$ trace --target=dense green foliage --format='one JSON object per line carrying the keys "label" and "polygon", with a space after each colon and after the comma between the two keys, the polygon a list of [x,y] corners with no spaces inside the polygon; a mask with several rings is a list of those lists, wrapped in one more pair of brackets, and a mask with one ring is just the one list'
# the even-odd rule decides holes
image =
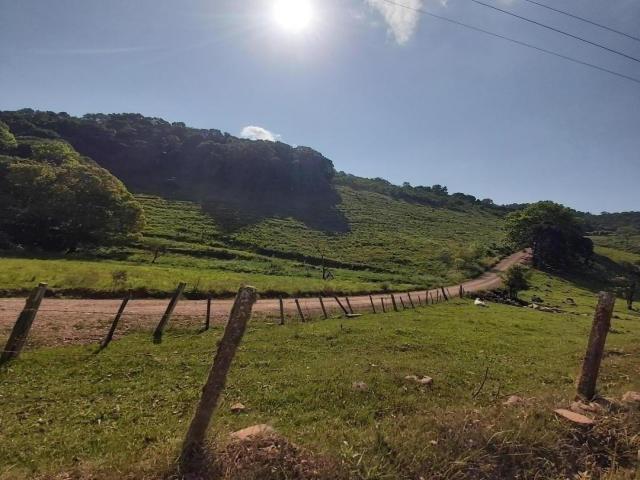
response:
{"label": "dense green foliage", "polygon": [[532,246],[534,266],[543,267],[566,267],[572,260],[579,259],[589,261],[593,255],[593,242],[584,236],[583,226],[580,222],[574,211],[556,203],[548,201],[544,201],[529,205],[523,209],[509,214],[506,221],[507,238],[516,247]]}
{"label": "dense green foliage", "polygon": [[237,138],[220,131],[188,128],[183,123],[170,123],[158,118],[151,118],[136,114],[89,115],[79,118],[60,113],[21,110],[17,112],[0,112],[0,120],[5,121],[16,135],[63,139],[71,144],[78,152],[91,158],[119,178],[131,191],[149,193],[177,199],[214,202],[220,211],[222,203],[232,209],[247,209],[263,216],[282,212],[311,216],[310,209],[329,208],[336,200],[331,187],[331,179],[334,173],[332,162],[310,148],[290,146],[280,142],[252,141]]}
{"label": "dense green foliage", "polygon": [[8,126],[4,123],[0,121],[0,152],[6,151],[10,151],[16,147],[17,147],[17,142],[14,135],[13,135]]}
{"label": "dense green foliage", "polygon": [[[529,295],[543,296],[546,304],[560,307],[568,313],[556,314],[500,305],[478,310],[468,299],[394,314],[367,315],[346,322],[342,319],[276,326],[253,320],[231,369],[230,377],[210,432],[220,450],[227,443],[228,433],[253,424],[268,423],[289,440],[346,466],[352,478],[465,478],[480,471],[478,478],[573,478],[575,473],[597,468],[588,461],[598,455],[597,465],[629,468],[631,479],[638,462],[638,412],[620,419],[619,430],[608,412],[596,426],[581,430],[554,417],[553,408],[568,407],[575,394],[575,379],[583,358],[596,298],[594,292],[553,276],[534,273]],[[208,371],[221,327],[199,335],[200,318],[190,330],[170,329],[161,345],[152,344],[149,332],[129,335],[95,356],[95,346],[27,349],[18,361],[0,370],[2,388],[0,474],[10,478],[59,478],[142,479],[163,478],[176,457]],[[639,390],[640,317],[619,302],[601,370],[600,394],[618,399],[627,390]],[[433,388],[425,388],[404,378],[408,375],[428,375],[434,378]],[[505,407],[501,405],[511,393],[527,399],[524,405]],[[232,414],[229,407],[238,400],[248,408],[244,414]],[[351,388],[354,381],[363,381],[370,387],[364,393]]]}
{"label": "dense green foliage", "polygon": [[0,150],[0,241],[3,246],[12,245],[50,250],[63,250],[74,249],[81,245],[108,244],[140,232],[144,223],[142,209],[122,183],[106,170],[83,158],[69,145],[61,141],[49,141],[24,139]]}
{"label": "dense green foliage", "polygon": [[527,270],[521,265],[513,265],[504,273],[503,277],[504,285],[511,299],[517,299],[520,292],[529,288],[529,284],[527,280]]}

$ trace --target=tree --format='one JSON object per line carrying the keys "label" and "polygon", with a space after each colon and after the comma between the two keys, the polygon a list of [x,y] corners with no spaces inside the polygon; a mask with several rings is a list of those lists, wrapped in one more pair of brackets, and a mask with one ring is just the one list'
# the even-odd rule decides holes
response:
{"label": "tree", "polygon": [[624,277],[620,277],[621,288],[621,292],[626,301],[628,310],[633,310],[633,304],[637,293],[638,285],[640,282],[640,267],[637,266],[629,262],[624,261],[619,265],[624,269],[625,275]]}
{"label": "tree", "polygon": [[120,181],[104,169],[83,158],[67,144],[55,141],[29,145],[33,158],[24,158],[0,156],[0,228],[13,244],[57,251],[74,250],[81,245],[113,243],[140,232],[145,224],[142,208]]}
{"label": "tree", "polygon": [[11,132],[6,124],[0,121],[0,153],[7,152],[7,153],[17,147],[17,142],[14,135]]}
{"label": "tree", "polygon": [[515,248],[531,247],[533,251],[533,261],[535,267],[563,267],[575,259],[581,259],[586,262],[593,256],[593,244],[590,239],[584,237],[582,226],[575,214],[572,210],[556,203],[547,201],[532,204],[521,210],[512,213],[507,216],[506,224],[507,238]]}
{"label": "tree", "polygon": [[510,298],[514,300],[518,298],[519,291],[526,290],[530,287],[527,280],[527,271],[522,265],[513,265],[503,274],[503,280],[507,289]]}

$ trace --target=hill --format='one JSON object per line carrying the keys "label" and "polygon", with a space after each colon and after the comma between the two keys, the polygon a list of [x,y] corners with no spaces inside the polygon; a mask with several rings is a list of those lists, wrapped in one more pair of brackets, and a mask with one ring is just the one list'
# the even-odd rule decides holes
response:
{"label": "hill", "polygon": [[446,187],[396,186],[381,179],[365,179],[334,171],[332,162],[311,149],[270,142],[242,140],[215,130],[190,129],[182,124],[134,115],[88,115],[79,119],[63,113],[27,111],[0,112],[0,118],[22,142],[30,138],[67,141],[80,152],[119,177],[140,203],[147,225],[140,240],[116,247],[87,248],[67,255],[28,251],[0,261],[4,267],[0,283],[6,294],[26,289],[34,277],[49,279],[52,287],[61,293],[83,295],[120,295],[124,289],[133,288],[143,295],[167,294],[179,276],[195,287],[194,295],[209,291],[222,295],[231,294],[242,281],[252,282],[265,291],[275,293],[358,292],[431,286],[477,275],[505,252],[499,226],[505,210],[486,199],[482,201],[468,195],[448,193]]}
{"label": "hill", "polygon": [[[0,119],[20,141],[15,153],[22,156],[30,142],[66,141],[84,157],[115,174],[134,195],[147,223],[141,238],[116,245],[88,245],[63,254],[41,250],[6,251],[0,262],[0,291],[9,294],[25,291],[36,278],[48,280],[55,291],[69,295],[118,296],[130,288],[142,295],[167,295],[178,278],[189,281],[194,297],[210,291],[217,295],[231,295],[239,283],[251,282],[270,294],[309,294],[317,292],[354,293],[428,287],[477,275],[509,250],[503,243],[502,221],[505,214],[523,205],[498,206],[489,198],[481,199],[461,193],[450,194],[446,186],[394,185],[383,179],[367,179],[334,170],[333,162],[308,147],[292,147],[281,142],[249,141],[215,130],[196,129],[137,114],[92,114],[79,118],[63,113],[28,110],[0,113]],[[640,242],[628,225],[637,226],[638,214],[582,215],[597,245],[633,251],[640,249]]]}
{"label": "hill", "polygon": [[622,250],[638,254],[640,254],[640,212],[622,212],[620,213],[603,213],[600,215],[585,215],[585,221],[591,237],[596,245]]}

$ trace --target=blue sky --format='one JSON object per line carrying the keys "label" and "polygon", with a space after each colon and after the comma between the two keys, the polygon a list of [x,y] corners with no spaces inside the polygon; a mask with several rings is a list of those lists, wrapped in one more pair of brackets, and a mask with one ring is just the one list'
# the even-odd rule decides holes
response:
{"label": "blue sky", "polygon": [[[0,109],[36,108],[80,115],[89,112],[137,112],[205,128],[216,128],[238,135],[248,126],[264,128],[286,143],[311,146],[332,159],[338,169],[364,176],[386,178],[396,183],[445,184],[451,189],[506,203],[551,199],[585,211],[640,210],[640,84],[603,73],[405,10],[379,0],[308,0],[313,13],[308,27],[295,32],[282,27],[274,18],[274,0],[0,0]],[[588,46],[464,0],[396,0],[640,78],[640,63]],[[640,2],[633,0],[547,0],[549,4],[640,37]],[[517,0],[485,0],[491,3],[640,57],[640,43]]]}

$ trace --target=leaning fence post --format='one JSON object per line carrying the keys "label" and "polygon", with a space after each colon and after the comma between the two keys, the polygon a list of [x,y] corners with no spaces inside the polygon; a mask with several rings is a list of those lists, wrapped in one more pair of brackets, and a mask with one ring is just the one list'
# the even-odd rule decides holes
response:
{"label": "leaning fence post", "polygon": [[578,395],[585,399],[590,400],[595,396],[597,380],[602,359],[607,335],[610,328],[612,315],[615,303],[615,294],[608,292],[600,292],[598,301],[590,334],[586,353],[584,358],[581,372],[577,386]]}
{"label": "leaning fence post", "polygon": [[415,307],[414,303],[410,294],[410,292],[407,293],[407,294],[412,308],[415,309]]}
{"label": "leaning fence post", "polygon": [[398,312],[398,309],[397,304],[395,298],[396,297],[392,294],[391,293],[392,304],[395,312]]}
{"label": "leaning fence post", "polygon": [[285,324],[285,320],[284,309],[283,300],[281,296],[280,296],[278,300],[279,300],[280,320],[280,325],[284,325]]}
{"label": "leaning fence post", "polygon": [[204,329],[205,331],[209,329],[210,327],[211,309],[212,299],[212,295],[210,292],[207,297],[206,314],[205,325]]}
{"label": "leaning fence post", "polygon": [[205,384],[202,390],[202,395],[184,441],[179,461],[181,469],[188,470],[204,458],[205,436],[213,414],[225,385],[227,376],[233,359],[244,334],[252,311],[253,306],[257,299],[256,289],[252,287],[241,287],[234,302],[225,331],[218,347],[212,366]]}
{"label": "leaning fence post", "polygon": [[354,312],[354,311],[351,304],[348,296],[344,298],[346,298],[346,302],[350,312],[352,315]]}
{"label": "leaning fence post", "polygon": [[429,292],[429,294],[431,298],[431,304],[433,305],[435,303],[433,295],[433,293]]}
{"label": "leaning fence post", "polygon": [[0,358],[0,366],[10,360],[18,357],[25,344],[32,325],[45,294],[47,287],[47,283],[40,283],[31,293],[26,301],[25,306],[16,321],[1,357]]}
{"label": "leaning fence post", "polygon": [[306,322],[304,315],[299,302],[298,298],[295,298],[294,300],[299,314],[302,322]]}
{"label": "leaning fence post", "polygon": [[386,311],[384,299],[383,297],[380,298],[381,302],[381,305],[383,313],[386,313]]}
{"label": "leaning fence post", "polygon": [[442,286],[441,285],[441,289],[443,296],[444,300],[446,301],[450,300],[449,299],[444,287]]}
{"label": "leaning fence post", "polygon": [[171,299],[168,305],[164,314],[156,328],[153,335],[154,341],[156,343],[161,343],[163,334],[165,328],[168,323],[175,308],[184,290],[186,283],[181,282],[178,286]]}
{"label": "leaning fence post", "polygon": [[324,318],[324,319],[328,319],[327,311],[326,310],[323,300],[322,296],[318,297],[323,314]]}
{"label": "leaning fence post", "polygon": [[373,313],[375,314],[377,313],[376,310],[373,299],[371,295],[369,295],[369,297],[372,308]]}
{"label": "leaning fence post", "polygon": [[335,301],[336,301],[346,316],[347,315],[349,314],[349,313],[342,303],[340,301],[338,297],[336,296],[334,296]]}
{"label": "leaning fence post", "polygon": [[123,314],[126,307],[132,296],[131,290],[125,298],[124,298],[118,310],[110,328],[106,336],[100,345],[99,350],[102,350],[106,348],[112,340],[116,330],[118,324]]}
{"label": "leaning fence post", "polygon": [[462,299],[464,295],[464,292],[463,287],[461,284],[459,287],[459,298]]}

